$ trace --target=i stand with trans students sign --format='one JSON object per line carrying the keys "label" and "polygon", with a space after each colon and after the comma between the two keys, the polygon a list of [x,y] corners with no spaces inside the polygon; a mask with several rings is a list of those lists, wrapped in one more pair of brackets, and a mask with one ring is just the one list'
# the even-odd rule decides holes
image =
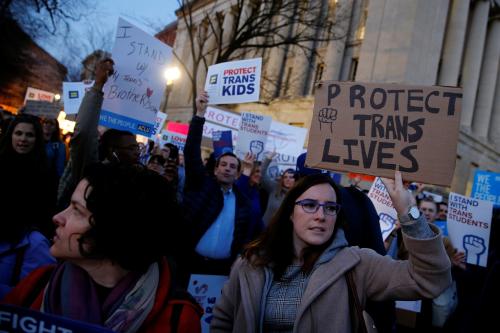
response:
{"label": "i stand with trans students sign", "polygon": [[414,181],[446,186],[450,186],[454,172],[462,97],[461,88],[430,86],[409,86],[397,84],[387,84],[326,81],[318,84],[316,91],[313,117],[309,134],[308,153],[306,163],[308,167],[359,173],[392,178],[395,170],[401,171],[405,180]]}

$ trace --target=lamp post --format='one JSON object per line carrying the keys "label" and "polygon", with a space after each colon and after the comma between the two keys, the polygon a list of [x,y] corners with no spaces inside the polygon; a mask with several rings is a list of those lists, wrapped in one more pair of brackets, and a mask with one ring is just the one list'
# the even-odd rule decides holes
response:
{"label": "lamp post", "polygon": [[176,80],[180,77],[180,71],[178,67],[174,66],[167,68],[164,73],[164,76],[166,80],[166,84],[165,88],[164,97],[163,103],[161,104],[160,111],[164,113],[166,113],[167,106],[168,102],[168,98],[174,82]]}

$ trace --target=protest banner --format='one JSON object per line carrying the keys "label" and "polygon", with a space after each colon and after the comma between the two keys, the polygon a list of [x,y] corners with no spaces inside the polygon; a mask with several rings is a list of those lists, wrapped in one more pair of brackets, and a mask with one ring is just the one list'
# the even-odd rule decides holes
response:
{"label": "protest banner", "polygon": [[77,114],[85,93],[91,88],[95,81],[85,81],[83,82],[63,82],[63,96],[64,110],[67,115],[73,114]]}
{"label": "protest banner", "polygon": [[473,198],[484,200],[492,202],[497,206],[500,205],[500,173],[495,173],[481,170],[477,169],[474,176],[474,181],[472,189],[471,196]]}
{"label": "protest banner", "polygon": [[454,171],[462,100],[462,90],[458,88],[430,86],[410,86],[395,84],[380,84],[370,83],[325,81],[319,84],[316,90],[314,109],[309,138],[306,166],[314,168],[360,173],[393,178],[395,169],[401,171],[405,180],[447,186],[451,184]]}
{"label": "protest banner", "polygon": [[28,87],[25,96],[24,103],[25,105],[28,100],[40,101],[53,102],[54,100],[55,94],[50,92],[39,89]]}
{"label": "protest banner", "polygon": [[454,247],[466,254],[466,261],[467,263],[486,267],[488,253],[492,214],[493,206],[493,202],[468,197],[452,192],[449,196],[448,206],[447,225],[448,233]]}
{"label": "protest banner", "polygon": [[4,304],[0,304],[0,333],[23,333],[32,332],[77,333],[111,333],[113,331],[104,327],[88,323],[82,321],[78,321],[59,316],[49,314],[25,308]]}
{"label": "protest banner", "polygon": [[398,220],[397,213],[393,206],[392,201],[382,180],[378,176],[373,183],[368,193],[368,196],[372,202],[379,216],[379,221],[383,239],[385,242],[386,239],[395,228],[397,220]]}
{"label": "protest banner", "polygon": [[168,131],[176,133],[183,134],[187,135],[189,131],[189,124],[183,123],[181,123],[170,121],[167,123],[166,130]]}
{"label": "protest banner", "polygon": [[172,49],[154,37],[146,33],[127,21],[119,18],[115,42],[112,52],[114,63],[114,72],[103,88],[104,98],[100,119],[100,125],[121,130],[125,130],[137,134],[150,137],[154,130],[156,117],[163,95],[164,88],[166,83],[163,74],[172,57]]}
{"label": "protest banner", "polygon": [[222,63],[209,66],[206,78],[205,89],[209,96],[209,105],[222,104],[232,104],[259,101],[261,68],[262,60],[261,58],[252,59]]}
{"label": "protest banner", "polygon": [[223,154],[227,152],[233,152],[232,134],[233,133],[229,130],[225,131],[213,131],[213,135],[212,140],[213,142],[214,156],[216,159]]}
{"label": "protest banner", "polygon": [[23,109],[22,108],[22,113],[29,114],[37,116],[41,118],[53,119],[57,119],[61,110],[61,105],[57,102],[51,102],[39,100],[27,100],[25,105]]}
{"label": "protest banner", "polygon": [[150,136],[150,138],[153,138],[154,136],[162,131],[165,124],[167,118],[167,114],[163,112],[159,111],[158,111],[156,115],[155,123],[153,132]]}
{"label": "protest banner", "polygon": [[259,115],[251,113],[242,113],[240,127],[238,134],[238,138],[235,149],[235,154],[241,159],[243,159],[246,153],[250,152],[255,155],[257,161],[261,161],[264,156],[263,152],[264,152],[265,145],[271,124],[272,118],[268,116]]}
{"label": "protest banner", "polygon": [[186,143],[187,135],[179,133],[171,132],[167,130],[164,130],[160,132],[160,147],[162,147],[167,143],[171,143],[178,147],[180,151],[183,151]]}
{"label": "protest banner", "polygon": [[265,146],[265,151],[276,151],[283,155],[288,155],[294,157],[299,156],[303,151],[305,139],[307,133],[307,129],[289,125],[276,121],[272,121],[271,124],[268,137]]}
{"label": "protest banner", "polygon": [[201,319],[202,333],[208,333],[210,330],[210,323],[213,317],[213,309],[215,306],[217,299],[220,297],[223,285],[227,281],[228,277],[227,276],[209,275],[204,275],[192,274],[188,286],[188,291],[203,309],[204,313]]}

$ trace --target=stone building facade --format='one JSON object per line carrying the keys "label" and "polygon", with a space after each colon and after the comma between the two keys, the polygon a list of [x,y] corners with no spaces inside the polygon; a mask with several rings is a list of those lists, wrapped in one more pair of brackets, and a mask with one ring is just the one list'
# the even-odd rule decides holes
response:
{"label": "stone building facade", "polygon": [[[296,47],[276,48],[246,54],[246,58],[263,56],[263,74],[267,79],[261,85],[262,100],[258,103],[227,106],[236,111],[249,111],[270,115],[276,120],[298,126],[309,127],[313,108],[314,83],[320,80],[353,80],[363,82],[388,82],[423,85],[462,86],[464,93],[456,167],[451,190],[464,194],[471,184],[476,168],[500,173],[500,0],[310,0],[326,2],[330,6],[329,15],[338,15],[339,19],[335,31],[342,37],[330,42],[323,42],[313,45],[318,54],[307,57]],[[187,122],[192,114],[192,88],[184,72],[180,80],[174,84],[168,107],[169,119]],[[208,6],[216,6],[213,12],[222,13],[224,26],[231,26],[231,0],[218,1],[200,0],[193,14],[193,22],[201,22]],[[183,12],[179,11],[174,50],[188,67],[191,60],[186,28],[181,16]],[[203,87],[205,73],[200,69],[198,87]]]}

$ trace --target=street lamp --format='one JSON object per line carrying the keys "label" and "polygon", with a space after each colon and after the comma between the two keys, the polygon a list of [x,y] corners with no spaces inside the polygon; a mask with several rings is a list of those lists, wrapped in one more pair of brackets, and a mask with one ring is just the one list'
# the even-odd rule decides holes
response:
{"label": "street lamp", "polygon": [[166,113],[168,99],[170,92],[171,91],[173,82],[179,78],[181,74],[179,68],[175,66],[171,66],[171,67],[166,68],[164,72],[164,76],[166,80],[166,84],[165,88],[164,97],[163,103],[161,104],[160,111],[164,113]]}

